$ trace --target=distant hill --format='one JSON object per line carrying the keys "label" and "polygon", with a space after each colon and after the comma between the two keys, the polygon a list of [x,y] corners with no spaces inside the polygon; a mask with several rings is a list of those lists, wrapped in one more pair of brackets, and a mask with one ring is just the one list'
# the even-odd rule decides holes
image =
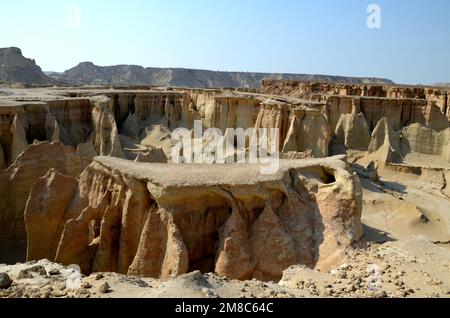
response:
{"label": "distant hill", "polygon": [[98,66],[90,62],[84,62],[73,68],[68,70],[63,73],[50,73],[54,79],[65,81],[74,85],[140,85],[163,86],[177,86],[195,88],[211,88],[218,87],[241,88],[259,88],[263,79],[295,80],[316,81],[327,81],[354,84],[395,84],[388,79],[372,78],[363,78],[320,75],[269,73],[231,72],[226,72],[203,70],[175,68],[146,68],[134,65]]}
{"label": "distant hill", "polygon": [[13,47],[9,48],[0,48],[0,81],[5,82],[39,85],[48,85],[52,83],[52,79],[42,72],[41,68],[37,65],[34,60],[25,58],[22,54],[22,51],[18,48]]}
{"label": "distant hill", "polygon": [[450,88],[450,83],[437,83],[433,86],[443,87]]}
{"label": "distant hill", "polygon": [[329,82],[338,82],[352,84],[395,84],[388,79],[372,78],[365,78],[319,75],[271,73],[229,72],[175,68],[145,68],[137,65],[97,66],[90,62],[84,62],[62,73],[52,72],[44,73],[34,60],[25,58],[19,48],[12,47],[0,49],[0,82],[6,82],[36,85],[49,85],[53,84],[66,85],[107,85],[130,86],[146,85],[151,86],[167,86],[197,88],[259,88],[263,79],[294,80]]}

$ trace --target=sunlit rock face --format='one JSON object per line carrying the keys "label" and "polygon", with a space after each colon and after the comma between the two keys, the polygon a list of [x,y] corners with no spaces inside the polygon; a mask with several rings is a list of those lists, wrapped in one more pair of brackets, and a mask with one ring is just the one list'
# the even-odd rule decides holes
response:
{"label": "sunlit rock face", "polygon": [[[326,269],[343,261],[344,251],[362,238],[361,211],[361,190],[358,178],[352,174],[342,156],[324,159],[282,161],[280,171],[274,175],[261,176],[258,165],[229,165],[225,171],[221,165],[192,166],[188,165],[134,163],[110,157],[98,157],[83,173],[79,180],[52,171],[37,182],[32,191],[25,211],[28,233],[28,256],[30,260],[45,258],[66,264],[79,264],[86,273],[108,271],[158,278],[166,278],[195,270],[206,272],[214,271],[220,275],[238,279],[280,280],[283,270],[294,264],[303,264],[313,268]],[[59,186],[66,181],[70,185],[63,193],[57,194]],[[50,250],[44,246],[54,246]]]}

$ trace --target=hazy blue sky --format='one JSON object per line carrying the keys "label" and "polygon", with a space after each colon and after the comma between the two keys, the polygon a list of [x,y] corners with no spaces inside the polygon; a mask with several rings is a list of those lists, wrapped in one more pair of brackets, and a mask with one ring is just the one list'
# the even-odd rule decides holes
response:
{"label": "hazy blue sky", "polygon": [[[0,47],[15,46],[21,47],[25,56],[34,58],[44,70],[62,71],[72,67],[82,61],[91,61],[99,65],[126,64],[161,67],[180,67],[218,70],[305,73],[315,73],[335,75],[387,77],[397,82],[408,83],[421,83],[450,82],[450,0],[218,0],[75,0],[71,1],[53,0],[2,0],[0,6]],[[374,3],[380,5],[382,21],[381,29],[368,29],[366,22],[369,15],[366,11],[368,5]],[[75,23],[77,19],[70,18],[72,4],[80,8],[80,24]]]}

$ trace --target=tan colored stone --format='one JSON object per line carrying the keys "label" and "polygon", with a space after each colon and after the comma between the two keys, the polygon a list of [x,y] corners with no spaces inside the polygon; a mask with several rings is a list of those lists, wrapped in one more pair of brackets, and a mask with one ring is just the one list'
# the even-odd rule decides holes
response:
{"label": "tan colored stone", "polygon": [[5,190],[0,197],[0,207],[2,207],[0,215],[1,220],[0,225],[0,238],[10,240],[25,240],[26,236],[24,220],[24,212],[26,203],[31,189],[37,180],[47,174],[50,169],[54,169],[60,173],[74,177],[78,177],[89,162],[76,155],[72,147],[66,147],[60,143],[53,143],[43,142],[37,144],[31,145],[26,148],[12,165],[0,175],[0,180],[4,180],[2,186]]}
{"label": "tan colored stone", "polygon": [[[279,172],[274,175],[264,176],[259,173],[260,165],[231,165],[224,169],[220,166],[207,165],[190,169],[188,165],[133,163],[129,161],[98,156],[80,177],[79,192],[67,206],[77,206],[79,211],[83,211],[78,217],[68,221],[61,236],[55,261],[65,264],[78,263],[86,273],[94,271],[111,271],[158,278],[165,278],[198,269],[206,272],[213,271],[229,278],[275,280],[280,279],[284,269],[299,263],[312,267],[326,269],[341,262],[345,250],[362,238],[361,211],[361,190],[357,178],[347,170],[347,165],[341,157],[316,160],[283,161]],[[30,197],[30,202],[34,202],[35,198]]]}
{"label": "tan colored stone", "polygon": [[125,158],[118,135],[118,130],[112,109],[114,104],[112,100],[106,97],[96,97],[91,100],[94,106],[92,111],[92,115],[95,133],[94,143],[96,150],[99,155],[116,157],[121,158]]}
{"label": "tan colored stone", "polygon": [[368,148],[370,141],[370,131],[363,113],[358,113],[360,114],[353,113],[351,114],[345,114],[341,115],[340,119],[337,125],[335,133],[338,141],[344,144],[347,149],[366,151]]}
{"label": "tan colored stone", "polygon": [[28,146],[28,142],[26,136],[25,130],[22,123],[21,119],[16,115],[13,120],[10,130],[12,137],[11,154],[10,159],[11,157],[11,162],[14,162],[19,156],[27,147]]}
{"label": "tan colored stone", "polygon": [[76,191],[78,183],[77,179],[73,177],[64,175],[51,169],[47,174],[38,180],[31,190],[30,197],[25,208],[25,219],[28,242],[27,257],[27,261],[46,259],[55,259],[58,244],[65,224],[73,215],[68,215],[68,206]]}

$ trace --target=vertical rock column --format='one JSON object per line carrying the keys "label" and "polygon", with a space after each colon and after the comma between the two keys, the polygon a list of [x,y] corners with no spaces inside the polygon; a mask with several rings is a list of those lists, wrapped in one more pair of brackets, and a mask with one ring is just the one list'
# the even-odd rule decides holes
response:
{"label": "vertical rock column", "polygon": [[28,146],[28,142],[26,136],[25,130],[23,126],[22,122],[18,116],[16,115],[10,128],[10,131],[12,135],[11,157],[11,162],[14,162],[19,156],[27,147]]}

